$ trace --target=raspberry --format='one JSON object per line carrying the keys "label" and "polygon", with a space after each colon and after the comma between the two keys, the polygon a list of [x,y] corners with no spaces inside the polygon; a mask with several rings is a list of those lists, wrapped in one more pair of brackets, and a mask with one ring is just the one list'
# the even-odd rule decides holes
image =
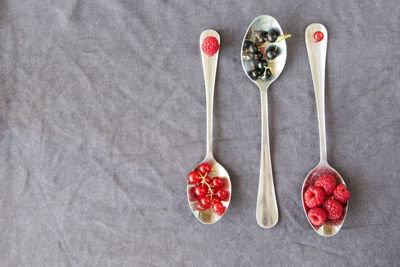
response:
{"label": "raspberry", "polygon": [[329,198],[329,199],[326,200],[323,206],[323,207],[328,213],[328,218],[332,220],[336,220],[336,219],[340,218],[341,215],[343,211],[343,207],[342,206],[337,200]]}
{"label": "raspberry", "polygon": [[314,185],[316,187],[320,187],[324,189],[326,194],[327,195],[331,195],[333,192],[336,186],[336,180],[333,175],[328,174],[324,174],[317,179]]}
{"label": "raspberry", "polygon": [[219,45],[218,41],[215,37],[211,36],[207,36],[203,41],[202,46],[202,51],[207,55],[211,57],[212,56],[216,53],[217,53],[219,49]]}
{"label": "raspberry", "polygon": [[345,203],[350,199],[351,195],[347,188],[344,184],[339,184],[334,190],[333,194],[335,199],[342,203]]}
{"label": "raspberry", "polygon": [[324,209],[320,208],[314,208],[310,210],[309,210],[308,214],[307,214],[310,221],[314,226],[320,226],[326,221],[327,217],[327,213]]}
{"label": "raspberry", "polygon": [[320,188],[316,187],[309,187],[304,194],[304,197],[306,205],[310,208],[315,208],[323,203],[325,199],[325,195],[324,191]]}

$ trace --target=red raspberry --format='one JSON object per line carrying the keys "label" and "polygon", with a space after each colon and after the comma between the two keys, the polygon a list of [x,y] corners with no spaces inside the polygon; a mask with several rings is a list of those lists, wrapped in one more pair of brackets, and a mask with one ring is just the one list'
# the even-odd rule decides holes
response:
{"label": "red raspberry", "polygon": [[327,213],[324,209],[320,208],[314,208],[310,210],[309,210],[308,214],[307,214],[310,221],[314,226],[320,226],[326,221],[327,217]]}
{"label": "red raspberry", "polygon": [[218,41],[215,37],[211,36],[207,36],[203,41],[202,46],[202,51],[207,55],[211,57],[212,56],[219,50],[219,45]]}
{"label": "red raspberry", "polygon": [[336,220],[336,219],[340,218],[341,215],[343,211],[343,207],[342,206],[337,200],[329,198],[329,199],[326,200],[323,206],[323,207],[328,213],[328,218],[332,220]]}
{"label": "red raspberry", "polygon": [[304,194],[304,198],[306,205],[310,208],[315,208],[322,204],[324,204],[323,203],[325,199],[325,195],[324,191],[320,188],[316,187],[309,187]]}
{"label": "red raspberry", "polygon": [[342,203],[345,203],[350,199],[351,195],[347,188],[344,184],[339,184],[334,190],[333,194],[335,199]]}
{"label": "red raspberry", "polygon": [[331,195],[333,192],[336,186],[336,180],[333,175],[328,174],[324,174],[317,179],[314,185],[316,187],[320,187],[324,189],[326,194],[327,195]]}

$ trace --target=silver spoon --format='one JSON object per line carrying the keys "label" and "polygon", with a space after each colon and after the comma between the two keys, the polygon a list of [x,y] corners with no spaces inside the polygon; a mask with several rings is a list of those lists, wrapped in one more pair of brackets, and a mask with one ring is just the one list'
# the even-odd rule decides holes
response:
{"label": "silver spoon", "polygon": [[[302,188],[302,196],[303,207],[307,217],[307,206],[305,205],[303,196],[308,187],[314,184],[315,180],[319,178],[323,174],[332,174],[336,179],[338,184],[346,184],[338,172],[329,165],[327,161],[326,139],[325,122],[325,76],[326,58],[328,35],[326,28],[321,24],[314,23],[308,26],[305,32],[305,38],[314,87],[318,118],[320,142],[320,162],[315,168],[311,170],[305,179]],[[328,237],[336,234],[342,226],[346,216],[348,207],[348,202],[343,211],[341,218],[333,222],[328,219],[322,226],[318,227],[311,225],[316,232],[322,236]],[[313,35],[317,32],[322,32],[322,40],[315,39]]]}
{"label": "silver spoon", "polygon": [[[219,164],[214,158],[212,151],[212,130],[213,108],[213,103],[215,80],[216,75],[219,51],[211,57],[205,54],[201,49],[203,41],[206,37],[211,36],[215,37],[220,45],[220,38],[218,33],[213,30],[209,29],[202,32],[200,36],[200,46],[203,69],[206,93],[207,126],[207,147],[206,156],[203,161],[198,164],[192,171],[196,170],[196,167],[203,163],[209,164],[211,168],[211,171],[208,176],[212,178],[217,176],[224,180],[223,188],[230,193],[227,200],[220,202],[228,209],[231,197],[231,183],[229,175],[222,165]],[[214,224],[227,212],[225,211],[221,216],[213,212],[212,208],[205,210],[196,209],[196,205],[199,201],[192,201],[193,192],[194,185],[188,184],[187,189],[187,194],[189,205],[196,218],[201,222],[205,224]]]}
{"label": "silver spoon", "polygon": [[[263,79],[259,78],[255,80],[251,79],[248,73],[251,69],[249,57],[245,54],[245,40],[249,40],[254,43],[256,39],[256,35],[254,33],[261,30],[265,31],[274,30],[282,37],[284,34],[278,22],[272,17],[267,15],[263,15],[255,18],[248,28],[242,44],[242,52],[241,56],[242,66],[246,74],[260,89],[261,101],[261,119],[262,123],[261,134],[261,150],[260,171],[258,193],[257,200],[256,215],[257,223],[264,228],[272,228],[277,224],[279,215],[275,193],[272,170],[269,142],[268,117],[268,108],[267,91],[269,87],[280,75],[285,65],[287,54],[286,43],[284,39],[273,44],[279,48],[279,55],[268,63],[272,74],[271,78]],[[265,50],[263,54],[265,57]]]}

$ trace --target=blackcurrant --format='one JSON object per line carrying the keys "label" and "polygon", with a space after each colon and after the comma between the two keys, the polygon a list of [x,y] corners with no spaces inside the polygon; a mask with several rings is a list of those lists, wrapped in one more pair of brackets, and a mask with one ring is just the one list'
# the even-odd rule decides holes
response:
{"label": "blackcurrant", "polygon": [[250,64],[249,64],[252,69],[258,68],[258,63],[259,65],[260,60],[250,60]]}
{"label": "blackcurrant", "polygon": [[256,69],[249,71],[248,73],[251,79],[256,80],[261,74],[262,76],[262,72]]}
{"label": "blackcurrant", "polygon": [[276,41],[278,37],[278,33],[276,31],[272,30],[268,32],[267,37],[267,38],[269,42],[274,42]]}
{"label": "blackcurrant", "polygon": [[273,60],[271,59],[277,58],[275,57],[279,54],[279,50],[278,47],[274,46],[270,46],[266,52],[266,56],[267,58]]}
{"label": "blackcurrant", "polygon": [[263,60],[261,60],[257,62],[257,68],[262,71],[266,70],[265,69],[268,65],[267,61]]}
{"label": "blackcurrant", "polygon": [[265,73],[266,78],[268,78],[272,76],[272,74],[270,70],[271,69],[267,69],[266,68]]}
{"label": "blackcurrant", "polygon": [[258,52],[258,48],[257,45],[256,45],[253,43],[249,45],[249,51],[250,53],[254,53]]}
{"label": "blackcurrant", "polygon": [[255,52],[255,57],[253,57],[257,60],[262,59],[263,56],[261,52],[257,52],[256,54]]}
{"label": "blackcurrant", "polygon": [[258,31],[257,34],[257,38],[259,39],[257,39],[259,43],[264,43],[265,41],[265,37],[266,37],[268,33],[265,31]]}
{"label": "blackcurrant", "polygon": [[253,42],[249,40],[245,40],[243,46],[245,49],[249,48],[250,45],[254,43]]}

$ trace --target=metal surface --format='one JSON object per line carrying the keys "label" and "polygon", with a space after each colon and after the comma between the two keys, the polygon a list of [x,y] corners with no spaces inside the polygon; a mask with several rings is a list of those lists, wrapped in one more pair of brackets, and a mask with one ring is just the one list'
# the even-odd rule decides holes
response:
{"label": "metal surface", "polygon": [[[200,47],[203,69],[205,85],[206,97],[207,123],[207,145],[206,156],[203,161],[197,164],[193,170],[199,165],[203,163],[208,163],[212,169],[209,175],[211,178],[215,176],[222,177],[226,185],[228,182],[229,200],[220,202],[227,208],[228,208],[230,202],[232,190],[231,189],[231,183],[229,175],[222,165],[219,164],[214,158],[212,151],[212,141],[213,107],[213,102],[215,82],[219,52],[219,51],[211,57],[203,53],[201,46],[204,39],[208,36],[216,37],[220,45],[220,39],[219,35],[216,31],[208,29],[202,32],[200,36]],[[195,202],[190,201],[189,191],[193,185],[188,185],[187,189],[189,206],[197,219],[204,224],[213,224],[222,218],[226,212],[222,216],[216,215],[210,208],[206,211],[201,211],[194,209]]]}
{"label": "metal surface", "polygon": [[244,41],[247,40],[255,41],[256,37],[252,32],[260,30],[268,31],[273,29],[283,36],[284,34],[278,22],[272,17],[265,14],[254,19],[250,25],[243,39],[241,56],[242,66],[246,74],[260,89],[261,101],[261,148],[260,171],[258,193],[257,197],[256,218],[259,225],[264,228],[273,228],[277,223],[279,218],[278,209],[274,186],[269,141],[268,118],[268,108],[267,91],[269,87],[280,75],[285,65],[287,55],[286,44],[285,40],[276,43],[280,51],[279,56],[272,60],[268,60],[269,67],[271,67],[272,77],[266,80],[262,79],[253,80],[249,77],[248,72],[250,69],[250,61],[243,52]]}
{"label": "metal surface", "polygon": [[[307,217],[307,208],[304,202],[303,194],[307,187],[313,184],[316,179],[322,174],[327,173],[334,175],[338,183],[346,184],[338,172],[329,165],[327,161],[326,136],[325,125],[325,79],[326,57],[328,34],[326,28],[321,24],[314,23],[308,26],[305,32],[305,38],[314,88],[316,103],[318,117],[318,121],[320,141],[320,163],[312,170],[310,172],[305,179],[302,187],[301,196],[303,204],[303,208]],[[348,202],[343,211],[342,217],[334,223],[326,223],[320,227],[315,227],[310,223],[314,230],[319,234],[327,237],[335,235],[339,231],[342,226],[346,216],[348,208]],[[316,31],[320,31],[324,34],[324,38],[318,42],[315,41],[313,36]]]}

